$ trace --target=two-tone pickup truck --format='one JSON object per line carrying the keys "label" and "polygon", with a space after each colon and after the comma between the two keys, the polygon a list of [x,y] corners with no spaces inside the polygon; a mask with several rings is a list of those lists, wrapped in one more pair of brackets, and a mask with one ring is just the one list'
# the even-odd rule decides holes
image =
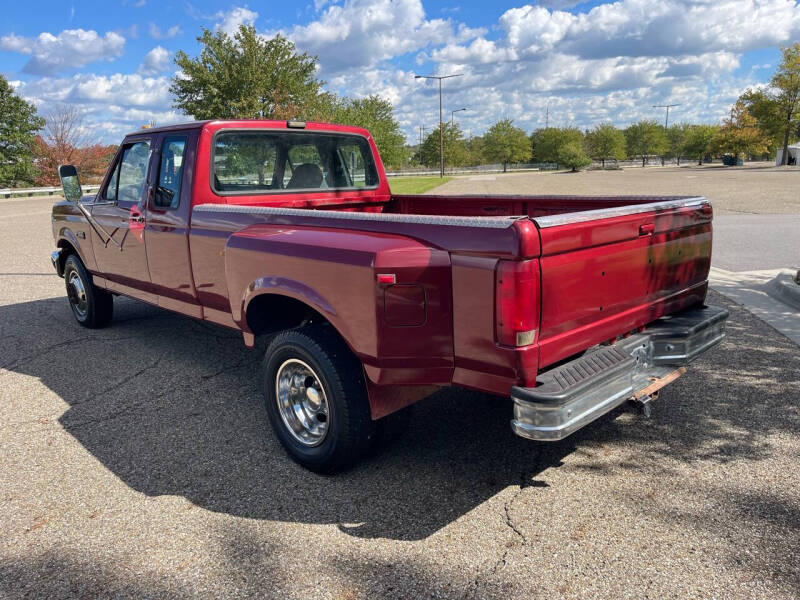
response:
{"label": "two-tone pickup truck", "polygon": [[319,123],[260,121],[209,121],[138,131],[125,137],[95,197],[82,197],[75,167],[60,167],[66,200],[53,208],[54,268],[64,280],[74,318],[85,327],[103,327],[112,320],[114,296],[121,294],[243,332],[244,344],[253,347],[256,336],[269,336],[262,375],[266,409],[275,433],[292,457],[311,470],[330,472],[357,461],[371,446],[383,418],[446,386],[464,386],[513,399],[512,431],[531,440],[560,440],[629,399],[646,405],[661,387],[681,375],[686,364],[723,338],[727,311],[705,305],[712,240],[712,207],[703,197],[445,196],[393,195],[374,142],[366,130]]}

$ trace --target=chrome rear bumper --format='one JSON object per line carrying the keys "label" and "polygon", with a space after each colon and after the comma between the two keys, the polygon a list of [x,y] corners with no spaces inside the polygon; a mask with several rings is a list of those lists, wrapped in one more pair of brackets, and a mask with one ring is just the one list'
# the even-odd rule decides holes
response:
{"label": "chrome rear bumper", "polygon": [[648,393],[658,386],[659,380],[668,383],[681,374],[675,370],[686,365],[725,337],[725,325],[729,312],[716,306],[688,309],[653,322],[642,332],[624,339],[611,346],[602,346],[574,360],[540,374],[534,388],[512,387],[511,394],[514,404],[514,419],[510,422],[514,432],[525,438],[542,441],[554,441],[562,439],[628,400],[643,392]]}

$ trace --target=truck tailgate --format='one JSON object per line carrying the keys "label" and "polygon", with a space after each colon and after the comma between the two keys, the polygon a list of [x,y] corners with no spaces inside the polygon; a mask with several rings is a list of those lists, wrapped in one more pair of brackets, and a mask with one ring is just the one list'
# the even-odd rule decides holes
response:
{"label": "truck tailgate", "polygon": [[534,219],[541,232],[541,311],[539,341],[540,349],[539,366],[545,367],[592,346],[628,333],[662,316],[703,301],[706,294],[712,242],[712,207],[706,198],[665,199],[653,203],[540,217]]}

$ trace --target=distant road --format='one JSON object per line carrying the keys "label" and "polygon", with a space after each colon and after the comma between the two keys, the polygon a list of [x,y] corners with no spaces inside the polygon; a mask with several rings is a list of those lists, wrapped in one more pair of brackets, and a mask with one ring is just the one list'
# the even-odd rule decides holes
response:
{"label": "distant road", "polygon": [[428,193],[435,194],[497,194],[658,195],[703,195],[711,200],[715,210],[713,265],[729,271],[747,271],[800,266],[800,168],[775,167],[766,163],[756,163],[744,167],[726,168],[720,166],[627,168],[619,171],[591,171],[578,173],[548,172],[458,177]]}
{"label": "distant road", "polygon": [[800,268],[800,214],[791,215],[759,214],[724,214],[716,217],[714,223],[713,265],[726,270],[738,272],[793,267]]}

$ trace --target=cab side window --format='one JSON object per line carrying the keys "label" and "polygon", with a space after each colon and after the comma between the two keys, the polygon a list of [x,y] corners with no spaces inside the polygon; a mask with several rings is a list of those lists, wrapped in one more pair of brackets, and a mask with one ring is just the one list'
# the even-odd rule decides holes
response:
{"label": "cab side window", "polygon": [[103,198],[108,201],[119,203],[136,204],[141,200],[142,194],[146,179],[150,153],[149,141],[139,141],[124,147],[123,150],[103,193]]}
{"label": "cab side window", "polygon": [[179,205],[184,163],[184,159],[187,137],[182,135],[166,137],[162,144],[158,184],[154,198],[155,206],[161,209],[176,209]]}
{"label": "cab side window", "polygon": [[116,202],[117,198],[117,193],[119,169],[119,161],[114,166],[114,170],[102,195],[105,200],[113,202]]}
{"label": "cab side window", "polygon": [[149,142],[143,141],[132,144],[124,149],[120,164],[117,186],[117,202],[135,204],[141,200],[143,191],[146,181],[147,171],[150,155]]}

